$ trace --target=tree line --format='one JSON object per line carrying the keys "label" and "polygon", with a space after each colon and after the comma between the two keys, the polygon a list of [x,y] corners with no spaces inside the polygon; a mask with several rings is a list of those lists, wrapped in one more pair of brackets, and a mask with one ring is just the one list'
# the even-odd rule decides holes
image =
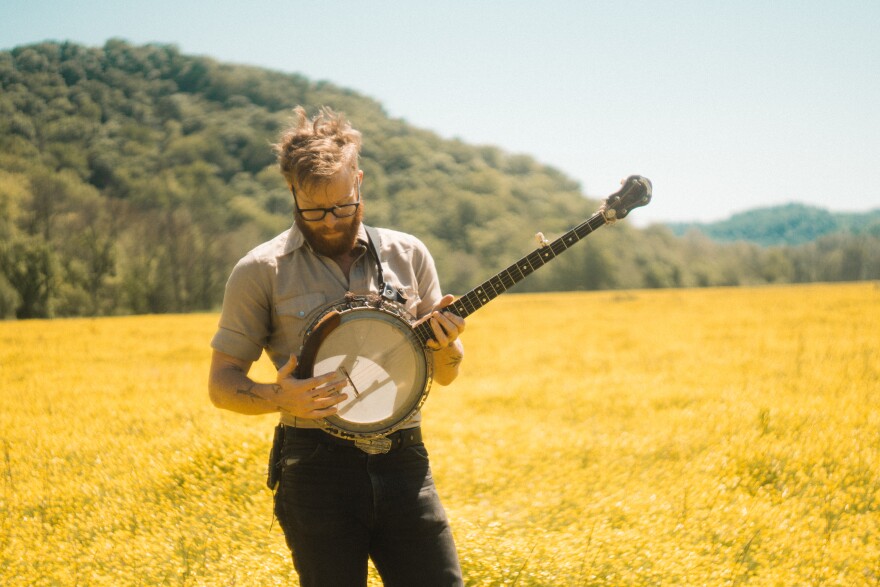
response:
{"label": "tree line", "polygon": [[[590,217],[601,202],[584,196],[576,182],[532,157],[441,137],[388,116],[379,103],[346,89],[300,76],[181,54],[174,45],[135,45],[113,39],[100,48],[48,41],[0,53],[0,318],[24,318],[205,311],[218,309],[230,267],[249,249],[290,226],[292,202],[274,162],[270,146],[298,103],[313,112],[323,104],[345,113],[364,134],[363,158],[366,222],[414,233],[430,246],[446,291],[462,293],[535,248],[530,236],[539,229],[551,237]],[[604,229],[516,287],[520,291],[731,285],[880,278],[880,233],[836,234],[795,247],[762,247],[746,243],[718,244],[695,231],[679,237],[662,225],[639,230],[624,223]]]}
{"label": "tree line", "polygon": [[770,207],[758,208],[735,214],[727,219],[710,223],[669,223],[669,228],[678,236],[697,229],[717,242],[749,241],[765,246],[786,245],[795,245],[813,242],[824,236],[842,232],[873,235],[880,233],[880,209],[859,213],[832,212],[818,207],[795,203],[790,203]]}

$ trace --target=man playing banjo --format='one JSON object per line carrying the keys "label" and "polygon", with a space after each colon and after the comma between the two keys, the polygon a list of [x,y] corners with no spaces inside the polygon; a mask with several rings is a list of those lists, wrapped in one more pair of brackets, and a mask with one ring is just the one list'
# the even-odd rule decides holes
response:
{"label": "man playing banjo", "polygon": [[[363,226],[363,172],[358,165],[361,136],[342,116],[326,108],[312,119],[298,106],[294,125],[285,132],[275,147],[281,171],[291,191],[296,212],[292,229],[250,251],[234,268],[227,283],[219,326],[212,342],[213,353],[209,380],[210,398],[217,407],[245,414],[281,413],[269,475],[277,467],[275,510],[303,586],[366,585],[368,559],[372,559],[386,585],[462,585],[461,573],[449,523],[434,486],[420,429],[419,402],[413,403],[399,423],[385,426],[390,432],[361,440],[357,431],[374,412],[390,411],[380,417],[394,421],[397,399],[384,398],[388,381],[413,378],[412,388],[420,385],[403,355],[402,366],[369,380],[361,375],[385,350],[368,351],[352,360],[346,350],[327,371],[318,364],[305,375],[297,367],[316,312],[331,303],[353,295],[390,298],[430,333],[421,352],[429,356],[429,379],[446,386],[456,378],[464,350],[459,337],[466,324],[460,316],[443,310],[453,302],[453,295],[442,295],[433,259],[423,243],[409,234]],[[358,333],[395,331],[396,318],[386,311],[376,320],[346,322],[332,334],[353,339]],[[274,383],[258,383],[247,375],[264,350],[278,370]],[[354,432],[327,433],[328,423],[350,410]],[[370,335],[356,344],[381,343],[383,337]],[[361,401],[364,416],[353,405]]]}

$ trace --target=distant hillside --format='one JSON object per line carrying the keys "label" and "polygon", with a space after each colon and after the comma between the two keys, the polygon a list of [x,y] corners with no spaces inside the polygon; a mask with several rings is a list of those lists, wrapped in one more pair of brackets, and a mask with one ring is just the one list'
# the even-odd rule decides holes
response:
{"label": "distant hillside", "polygon": [[[552,235],[589,216],[599,205],[581,196],[578,182],[528,156],[446,139],[387,115],[379,103],[349,90],[300,76],[181,54],[173,45],[135,46],[117,38],[98,48],[68,43],[46,42],[0,52],[0,317],[189,311],[219,307],[228,271],[248,249],[286,229],[292,223],[292,199],[277,169],[270,146],[299,104],[313,113],[323,104],[344,113],[364,135],[363,158],[366,221],[414,233],[430,246],[447,290],[462,291],[502,268],[535,245],[531,236],[539,229]],[[548,279],[561,287],[553,275],[563,267],[540,273],[526,287],[546,288]]]}
{"label": "distant hillside", "polygon": [[756,243],[762,246],[789,245],[797,245],[815,241],[821,237],[840,232],[847,232],[853,234],[864,234],[869,233],[880,237],[880,209],[864,213],[836,213],[821,208],[795,203],[790,203],[785,205],[756,209],[736,214],[726,220],[710,223],[673,223],[668,225],[675,235],[682,236],[693,230],[698,230],[716,242],[727,242],[744,241]]}
{"label": "distant hillside", "polygon": [[[534,249],[537,230],[552,239],[591,216],[601,202],[585,197],[576,181],[527,155],[445,139],[402,120],[389,118],[379,103],[350,90],[301,76],[181,54],[173,45],[136,46],[115,38],[99,48],[50,41],[0,52],[0,319],[198,311],[218,309],[230,269],[247,250],[291,226],[293,201],[280,176],[270,146],[298,104],[314,113],[322,104],[345,113],[364,134],[363,154],[365,221],[409,232],[424,240],[433,253],[445,291],[462,294]],[[790,249],[763,248],[749,243],[718,244],[696,231],[679,238],[663,225],[638,230],[627,220],[598,232],[516,287],[516,291],[544,291],[686,287],[880,278],[880,235],[858,238],[846,232]],[[662,198],[663,186],[655,185],[655,198]]]}

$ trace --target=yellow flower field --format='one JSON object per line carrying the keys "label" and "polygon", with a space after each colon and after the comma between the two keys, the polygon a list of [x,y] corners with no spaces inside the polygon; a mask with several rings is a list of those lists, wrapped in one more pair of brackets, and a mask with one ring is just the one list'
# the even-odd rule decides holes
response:
{"label": "yellow flower field", "polygon": [[[480,586],[755,585],[880,585],[880,284],[857,284],[503,296],[470,318],[464,338],[467,350],[463,373],[452,387],[434,387],[425,407],[425,431],[437,483],[453,524],[467,583]],[[0,323],[0,584],[5,586],[178,585],[256,586],[296,584],[283,536],[271,516],[271,494],[263,482],[274,417],[245,417],[215,409],[207,398],[206,378],[216,314]],[[273,377],[268,364],[257,365],[261,379]]]}

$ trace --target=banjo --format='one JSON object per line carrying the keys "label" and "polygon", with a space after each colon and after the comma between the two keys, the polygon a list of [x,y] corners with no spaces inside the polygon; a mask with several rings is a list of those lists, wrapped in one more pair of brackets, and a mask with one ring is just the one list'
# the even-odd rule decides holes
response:
{"label": "banjo", "polygon": [[[388,435],[400,429],[415,416],[427,398],[432,383],[433,355],[426,343],[434,337],[428,321],[418,322],[401,307],[399,292],[382,283],[380,262],[380,293],[368,296],[347,295],[344,299],[318,309],[312,316],[304,335],[296,375],[300,379],[335,371],[349,382],[343,391],[349,397],[337,405],[337,413],[317,421],[323,429],[334,436],[355,441],[358,447],[369,453],[387,452],[391,445]],[[607,198],[601,208],[586,221],[551,242],[542,239],[539,248],[460,297],[444,309],[464,318],[473,313],[597,229],[625,217],[632,209],[647,205],[652,198],[652,183],[646,178],[635,175],[623,180],[621,189]]]}

